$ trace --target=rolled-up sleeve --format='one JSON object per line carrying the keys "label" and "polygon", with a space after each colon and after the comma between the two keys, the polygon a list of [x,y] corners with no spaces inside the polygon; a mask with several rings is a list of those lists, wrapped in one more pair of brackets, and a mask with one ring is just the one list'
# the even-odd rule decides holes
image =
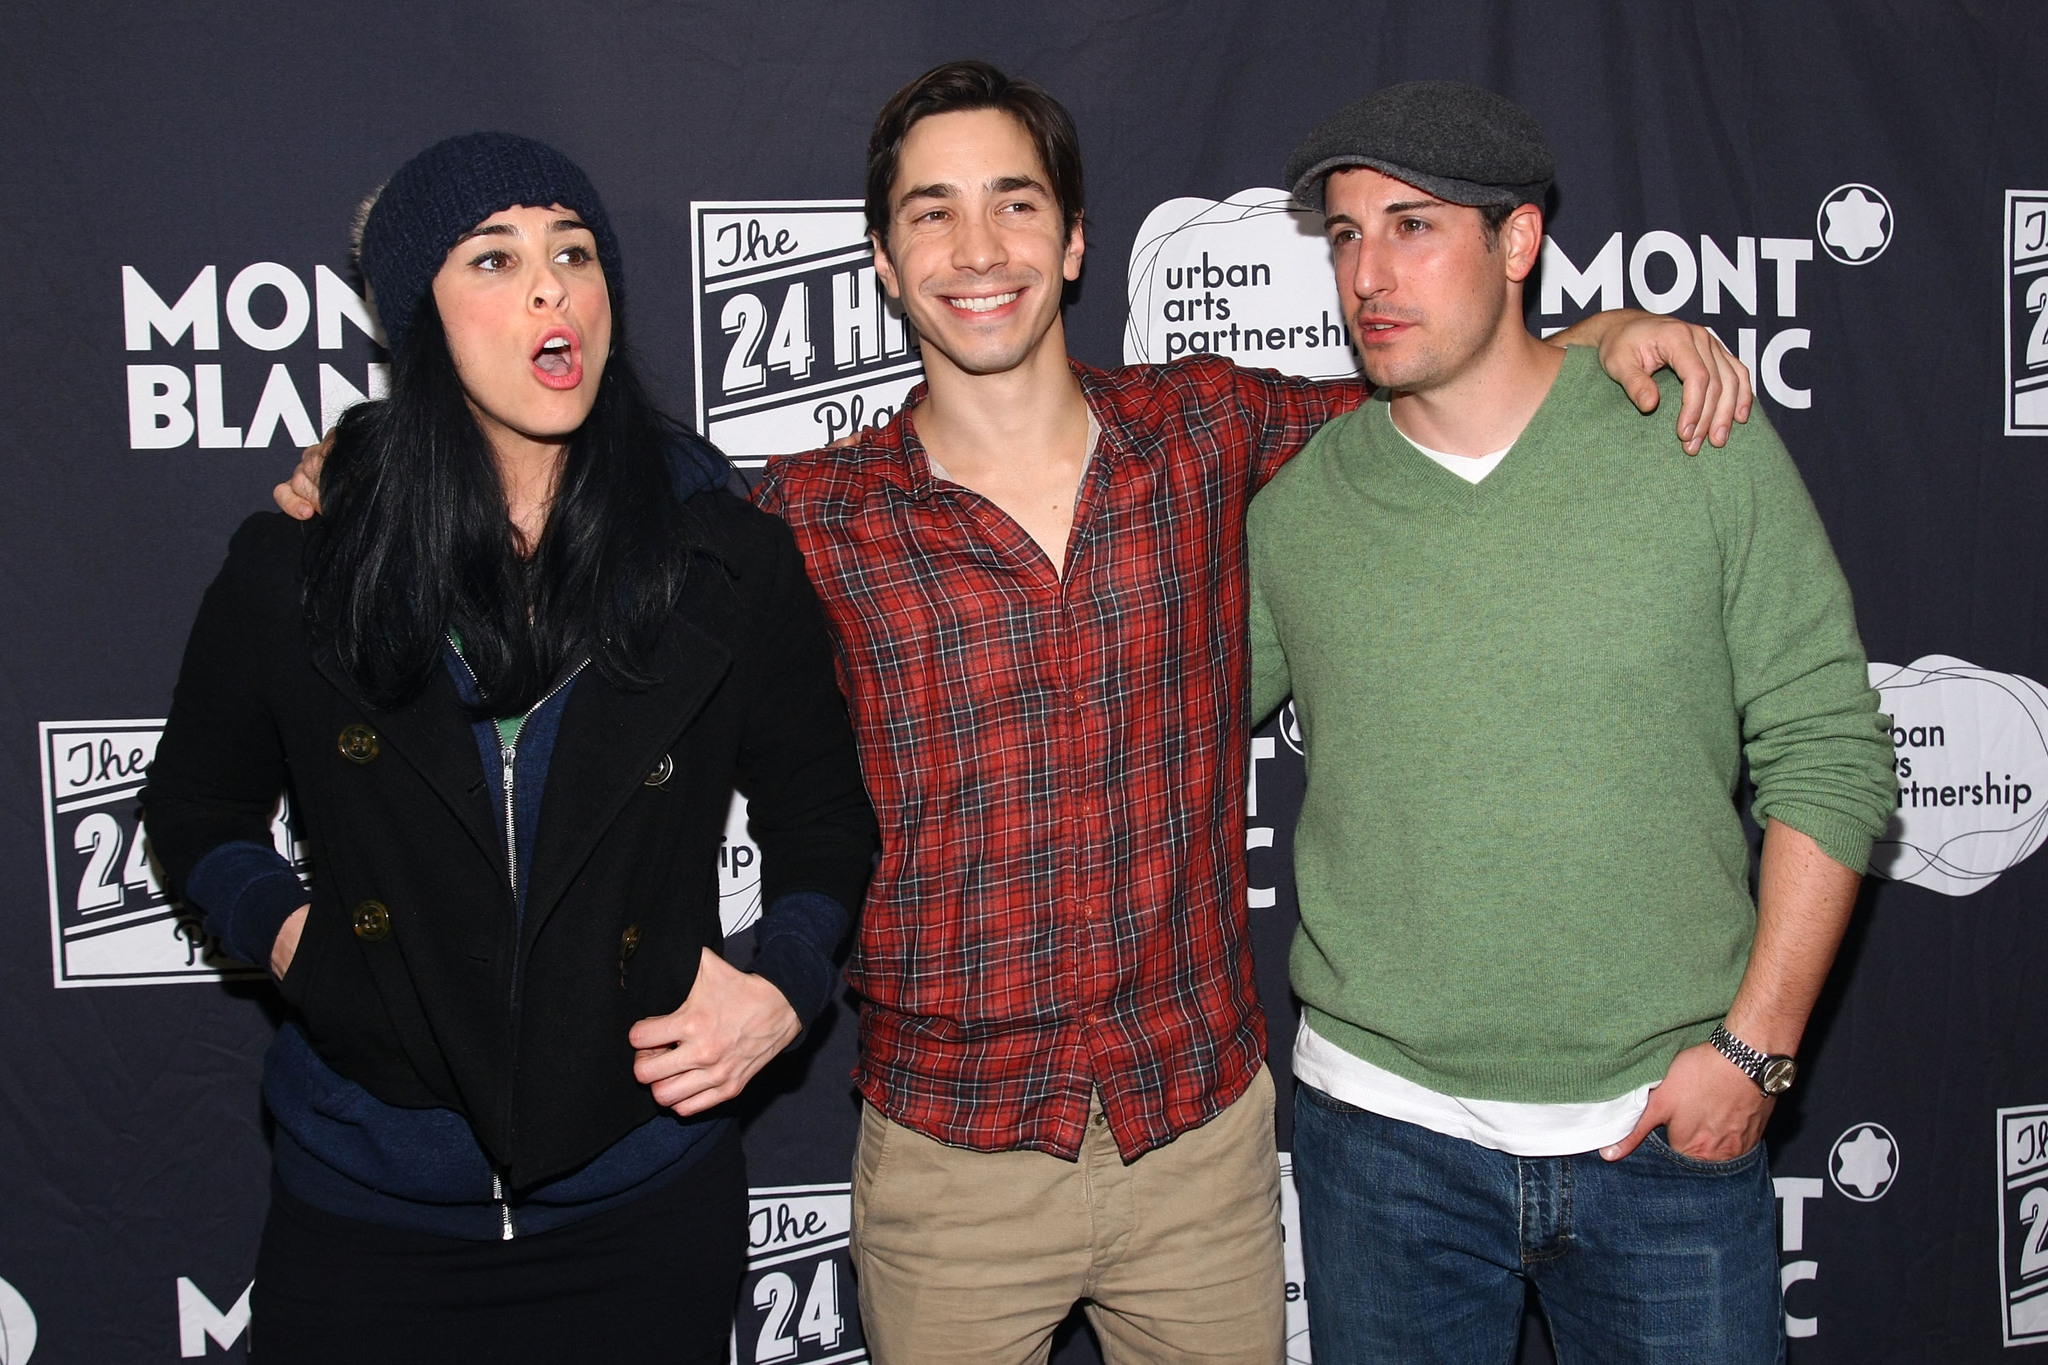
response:
{"label": "rolled-up sleeve", "polygon": [[1810,497],[1784,446],[1760,416],[1738,430],[1739,453],[1716,492],[1724,552],[1724,618],[1746,756],[1756,793],[1752,811],[1759,823],[1772,817],[1814,839],[1829,857],[1859,873],[1865,870],[1871,849],[1896,809],[1896,782],[1888,719],[1880,714],[1880,695],[1869,684],[1867,660],[1856,626],[1850,591]]}

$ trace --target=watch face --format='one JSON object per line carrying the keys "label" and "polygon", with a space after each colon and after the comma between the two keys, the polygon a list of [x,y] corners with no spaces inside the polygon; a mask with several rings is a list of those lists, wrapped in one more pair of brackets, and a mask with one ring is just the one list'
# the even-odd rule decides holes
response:
{"label": "watch face", "polygon": [[1777,1096],[1790,1088],[1796,1076],[1797,1069],[1795,1061],[1787,1056],[1769,1059],[1763,1067],[1760,1077],[1760,1084],[1766,1095]]}

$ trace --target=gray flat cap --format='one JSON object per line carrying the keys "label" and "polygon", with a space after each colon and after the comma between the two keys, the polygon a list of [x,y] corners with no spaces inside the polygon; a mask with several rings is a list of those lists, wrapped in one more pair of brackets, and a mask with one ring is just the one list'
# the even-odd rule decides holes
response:
{"label": "gray flat cap", "polygon": [[1448,202],[1471,206],[1539,204],[1555,175],[1555,162],[1542,128],[1533,116],[1498,94],[1461,82],[1439,80],[1398,83],[1336,113],[1313,131],[1288,160],[1284,179],[1298,201],[1321,212],[1326,179],[1331,170],[1370,166]]}

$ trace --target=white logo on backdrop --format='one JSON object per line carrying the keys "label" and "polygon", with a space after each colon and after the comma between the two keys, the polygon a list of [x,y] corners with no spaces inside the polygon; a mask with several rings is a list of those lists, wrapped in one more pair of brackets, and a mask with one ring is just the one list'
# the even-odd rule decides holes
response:
{"label": "white logo on backdrop", "polygon": [[1956,897],[1979,891],[2034,852],[2048,833],[2048,689],[2026,677],[1983,669],[1959,659],[1934,654],[1906,666],[1870,663],[1870,680],[1883,694],[1883,709],[1892,716],[1899,809],[1872,852],[1872,872]]}
{"label": "white logo on backdrop", "polygon": [[745,797],[736,792],[732,797],[719,854],[720,914],[723,934],[729,937],[754,924],[761,917],[760,850],[750,837],[747,827],[748,806]]}
{"label": "white logo on backdrop", "polygon": [[[1258,734],[1251,739],[1247,801],[1246,853],[1275,848],[1279,823],[1286,815],[1285,809],[1267,809],[1262,816],[1260,798],[1260,763],[1279,758],[1279,749],[1272,735]],[[1281,740],[1296,757],[1303,754],[1304,743],[1294,703],[1291,698],[1279,711],[1273,725]],[[1247,885],[1247,906],[1251,909],[1275,908],[1279,903],[1277,886]],[[1252,870],[1256,874],[1260,872],[1260,864],[1254,860]]]}
{"label": "white logo on backdrop", "polygon": [[1858,1202],[1872,1202],[1886,1195],[1896,1179],[1900,1168],[1897,1142],[1886,1128],[1875,1123],[1859,1123],[1841,1134],[1831,1150],[1828,1170],[1835,1187],[1847,1197]]}
{"label": "white logo on backdrop", "polygon": [[[1812,391],[1797,386],[1785,368],[1792,353],[1811,347],[1810,328],[1777,325],[1758,348],[1767,313],[1787,322],[1798,318],[1800,266],[1814,259],[1813,239],[1742,236],[1733,239],[1733,255],[1711,236],[1690,237],[1662,229],[1642,233],[1626,250],[1624,234],[1614,231],[1581,268],[1558,236],[1546,235],[1541,254],[1538,312],[1547,315],[1563,314],[1567,297],[1580,308],[1615,309],[1630,301],[1652,313],[1671,314],[1688,307],[1697,295],[1699,311],[1710,325],[1726,326],[1719,320],[1738,309],[1757,325],[1736,327],[1734,351],[1755,376],[1762,393],[1784,408],[1810,408]],[[1541,329],[1546,336],[1562,329],[1552,326]]]}
{"label": "white logo on backdrop", "polygon": [[2004,249],[2000,280],[2005,303],[2005,435],[2048,435],[2048,191],[2007,190],[2004,220]]}
{"label": "white logo on backdrop", "polygon": [[1281,709],[1276,727],[1281,737],[1295,754],[1302,756],[1305,752],[1305,742],[1294,700],[1290,699]]}
{"label": "white logo on backdrop", "polygon": [[[221,325],[223,311],[232,336],[248,350],[230,349],[227,362],[191,364],[141,363],[126,366],[130,449],[172,449],[196,442],[198,449],[268,448],[281,431],[293,447],[311,444],[348,406],[388,392],[389,363],[371,362],[361,371],[319,363],[315,385],[267,356],[297,346],[311,325],[319,352],[346,350],[344,323],[380,346],[384,339],[363,296],[326,265],[314,265],[312,289],[293,269],[275,262],[256,262],[238,271],[229,282],[222,302],[217,266],[204,266],[170,304],[135,266],[121,268],[125,350],[139,353],[189,342],[192,354],[222,352]],[[318,429],[304,394],[318,393]],[[258,394],[256,374],[265,374]],[[360,389],[351,376],[364,375]]]}
{"label": "white logo on backdrop", "polygon": [[[1273,738],[1267,735],[1255,735],[1251,741],[1248,768],[1247,803],[1246,813],[1248,822],[1246,830],[1246,852],[1274,848],[1277,831],[1276,824],[1254,822],[1274,819],[1274,813],[1270,811],[1262,818],[1260,804],[1259,766],[1261,762],[1276,759],[1277,747]],[[1277,887],[1249,885],[1247,897],[1248,909],[1274,908],[1278,903]]]}
{"label": "white logo on backdrop", "polygon": [[1298,1194],[1292,1171],[1291,1152],[1281,1152],[1278,1156],[1281,1176],[1286,1348],[1287,1365],[1307,1365],[1312,1360],[1309,1334],[1304,1255],[1301,1242]]}
{"label": "white logo on backdrop", "polygon": [[876,279],[864,215],[859,200],[697,202],[691,203],[698,429],[741,466],[759,467],[769,455],[817,448],[859,429],[887,423],[922,373],[913,333]]}
{"label": "white logo on backdrop", "polygon": [[207,1354],[209,1339],[224,1351],[230,1349],[248,1329],[251,1317],[253,1280],[230,1307],[223,1312],[191,1279],[180,1276],[176,1282],[180,1351],[181,1358],[201,1358]]}
{"label": "white logo on backdrop", "polygon": [[860,1328],[847,1257],[851,1219],[848,1183],[753,1189],[750,1193],[749,1264],[742,1284],[731,1353],[735,1365],[844,1365],[869,1359]]}
{"label": "white logo on backdrop", "polygon": [[1875,1123],[1858,1123],[1839,1136],[1826,1161],[1828,1180],[1812,1176],[1773,1176],[1773,1191],[1780,1208],[1781,1292],[1785,1299],[1784,1324],[1786,1336],[1800,1340],[1820,1335],[1820,1317],[1803,1311],[1810,1291],[1793,1292],[1795,1286],[1820,1279],[1819,1261],[1804,1253],[1809,1222],[1820,1213],[1807,1205],[1822,1203],[1831,1180],[1836,1190],[1857,1204],[1869,1204],[1882,1196],[1896,1180],[1899,1171],[1897,1142],[1887,1130]]}
{"label": "white logo on backdrop", "polygon": [[1321,215],[1293,204],[1283,190],[1253,187],[1222,200],[1179,198],[1160,204],[1145,219],[1133,247],[1129,267],[1129,306],[1124,351],[1127,364],[1161,363],[1189,355],[1214,354],[1247,365],[1315,378],[1352,377],[1358,372],[1336,287]]}
{"label": "white logo on backdrop", "polygon": [[0,1365],[27,1365],[37,1343],[37,1323],[34,1313],[23,1296],[6,1280],[0,1278]]}
{"label": "white logo on backdrop", "polygon": [[1997,1110],[2000,1172],[2001,1317],[2005,1346],[2048,1343],[2048,1104]]}
{"label": "white logo on backdrop", "polygon": [[[1773,1177],[1774,1195],[1780,1206],[1781,1252],[1803,1253],[1808,1202],[1820,1200],[1825,1194],[1825,1183],[1817,1177]],[[1785,1298],[1784,1321],[1786,1336],[1793,1338],[1810,1338],[1819,1334],[1818,1317],[1793,1312],[1791,1289],[1794,1285],[1818,1280],[1819,1268],[1817,1260],[1801,1257],[1793,1260],[1781,1260],[1781,1295]]]}
{"label": "white logo on backdrop", "polygon": [[[54,983],[58,988],[217,980],[224,976],[262,975],[260,970],[222,957],[218,943],[203,936],[197,916],[168,901],[141,827],[137,799],[162,732],[162,720],[42,722],[39,728]],[[303,873],[306,853],[288,797],[273,816],[272,839],[279,852]]]}
{"label": "white logo on backdrop", "polygon": [[1889,201],[1877,189],[1865,184],[1851,183],[1840,186],[1824,197],[1816,218],[1817,234],[1824,250],[1837,262],[1852,265],[1868,264],[1883,254],[1891,239],[1894,219]]}

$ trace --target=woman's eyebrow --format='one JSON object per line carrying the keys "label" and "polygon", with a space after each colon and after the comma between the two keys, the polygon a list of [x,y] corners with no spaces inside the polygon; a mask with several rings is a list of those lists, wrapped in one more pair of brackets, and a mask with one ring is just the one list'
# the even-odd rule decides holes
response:
{"label": "woman's eyebrow", "polygon": [[462,234],[457,240],[456,245],[481,236],[492,235],[519,236],[516,226],[505,223],[491,223],[477,226]]}

